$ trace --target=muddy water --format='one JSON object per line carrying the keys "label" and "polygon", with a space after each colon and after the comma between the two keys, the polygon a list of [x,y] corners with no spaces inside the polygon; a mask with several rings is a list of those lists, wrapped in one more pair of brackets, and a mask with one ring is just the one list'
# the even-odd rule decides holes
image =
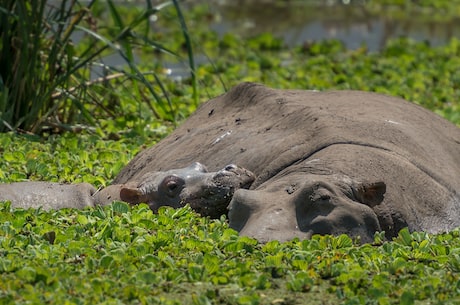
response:
{"label": "muddy water", "polygon": [[[460,18],[446,17],[442,11],[419,9],[412,9],[406,12],[392,7],[386,7],[376,11],[372,11],[365,5],[358,4],[350,5],[345,5],[340,1],[255,1],[233,0],[231,1],[216,1],[209,5],[211,13],[214,18],[210,24],[210,28],[222,35],[227,32],[235,32],[244,36],[251,36],[265,32],[269,32],[282,39],[289,46],[295,46],[310,41],[315,41],[327,39],[337,39],[343,42],[348,48],[355,49],[364,44],[372,51],[380,50],[389,39],[403,36],[427,42],[434,46],[444,44],[453,37],[460,38]],[[333,5],[325,5],[325,3],[336,3]],[[350,3],[359,3],[357,0]]]}

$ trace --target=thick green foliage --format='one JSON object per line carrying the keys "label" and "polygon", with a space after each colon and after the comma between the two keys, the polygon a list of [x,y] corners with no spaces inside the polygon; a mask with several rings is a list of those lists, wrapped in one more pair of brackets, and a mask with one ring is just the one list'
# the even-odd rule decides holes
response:
{"label": "thick green foliage", "polygon": [[436,303],[457,303],[460,295],[459,231],[437,236],[417,233],[412,235],[403,230],[395,241],[380,244],[377,236],[375,245],[356,246],[346,235],[333,238],[316,236],[311,240],[297,241],[281,244],[275,241],[262,245],[252,239],[241,237],[227,226],[224,219],[211,221],[196,215],[189,208],[177,209],[163,209],[155,216],[145,204],[132,208],[122,202],[108,207],[78,211],[66,210],[47,212],[32,210],[10,210],[9,204],[0,205],[0,277],[0,299],[2,304],[101,304],[212,304],[306,304],[343,304],[413,304],[415,300],[429,300]]}
{"label": "thick green foliage", "polygon": [[[96,185],[106,185],[134,156],[139,150],[143,148],[145,143],[152,142],[152,145],[156,140],[152,138],[127,138],[117,141],[101,141],[101,138],[93,135],[84,135],[76,136],[69,133],[62,136],[49,137],[44,143],[38,137],[24,136],[19,136],[9,133],[0,135],[0,181],[4,183],[8,182],[32,180],[40,181],[71,182],[86,182]],[[165,133],[158,131],[157,136]]]}

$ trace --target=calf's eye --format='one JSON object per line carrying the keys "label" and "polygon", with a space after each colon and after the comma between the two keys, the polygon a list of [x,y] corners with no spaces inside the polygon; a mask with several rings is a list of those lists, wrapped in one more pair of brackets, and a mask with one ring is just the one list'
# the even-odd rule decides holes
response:
{"label": "calf's eye", "polygon": [[161,184],[161,188],[169,197],[173,197],[177,195],[177,194],[181,189],[184,184],[185,183],[183,179],[177,176],[172,175],[167,177],[163,180]]}

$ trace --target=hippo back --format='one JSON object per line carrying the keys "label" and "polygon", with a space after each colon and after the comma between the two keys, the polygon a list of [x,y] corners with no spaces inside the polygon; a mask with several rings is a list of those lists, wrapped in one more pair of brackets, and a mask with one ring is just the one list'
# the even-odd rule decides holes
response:
{"label": "hippo back", "polygon": [[398,98],[380,94],[358,91],[331,91],[323,92],[299,90],[278,90],[251,83],[244,83],[235,87],[228,92],[205,103],[187,120],[169,136],[156,145],[141,152],[125,167],[115,179],[114,183],[123,183],[141,176],[148,171],[163,170],[185,166],[196,161],[206,164],[210,170],[216,170],[227,164],[234,163],[253,171],[257,178],[252,187],[254,189],[289,166],[307,159],[319,151],[334,144],[352,144],[377,148],[399,156],[405,159],[454,193],[460,191],[460,129],[441,117],[417,105]]}

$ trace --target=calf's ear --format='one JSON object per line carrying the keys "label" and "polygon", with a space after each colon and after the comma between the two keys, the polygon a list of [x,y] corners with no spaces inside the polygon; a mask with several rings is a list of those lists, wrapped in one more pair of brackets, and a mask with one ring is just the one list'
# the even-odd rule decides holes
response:
{"label": "calf's ear", "polygon": [[139,188],[130,186],[125,186],[121,188],[120,193],[120,198],[121,200],[131,204],[137,204],[145,202],[145,197],[144,195]]}
{"label": "calf's ear", "polygon": [[356,199],[360,202],[367,205],[371,208],[379,204],[383,201],[386,190],[386,184],[380,181],[378,182],[369,182],[357,183],[352,186],[353,193]]}

